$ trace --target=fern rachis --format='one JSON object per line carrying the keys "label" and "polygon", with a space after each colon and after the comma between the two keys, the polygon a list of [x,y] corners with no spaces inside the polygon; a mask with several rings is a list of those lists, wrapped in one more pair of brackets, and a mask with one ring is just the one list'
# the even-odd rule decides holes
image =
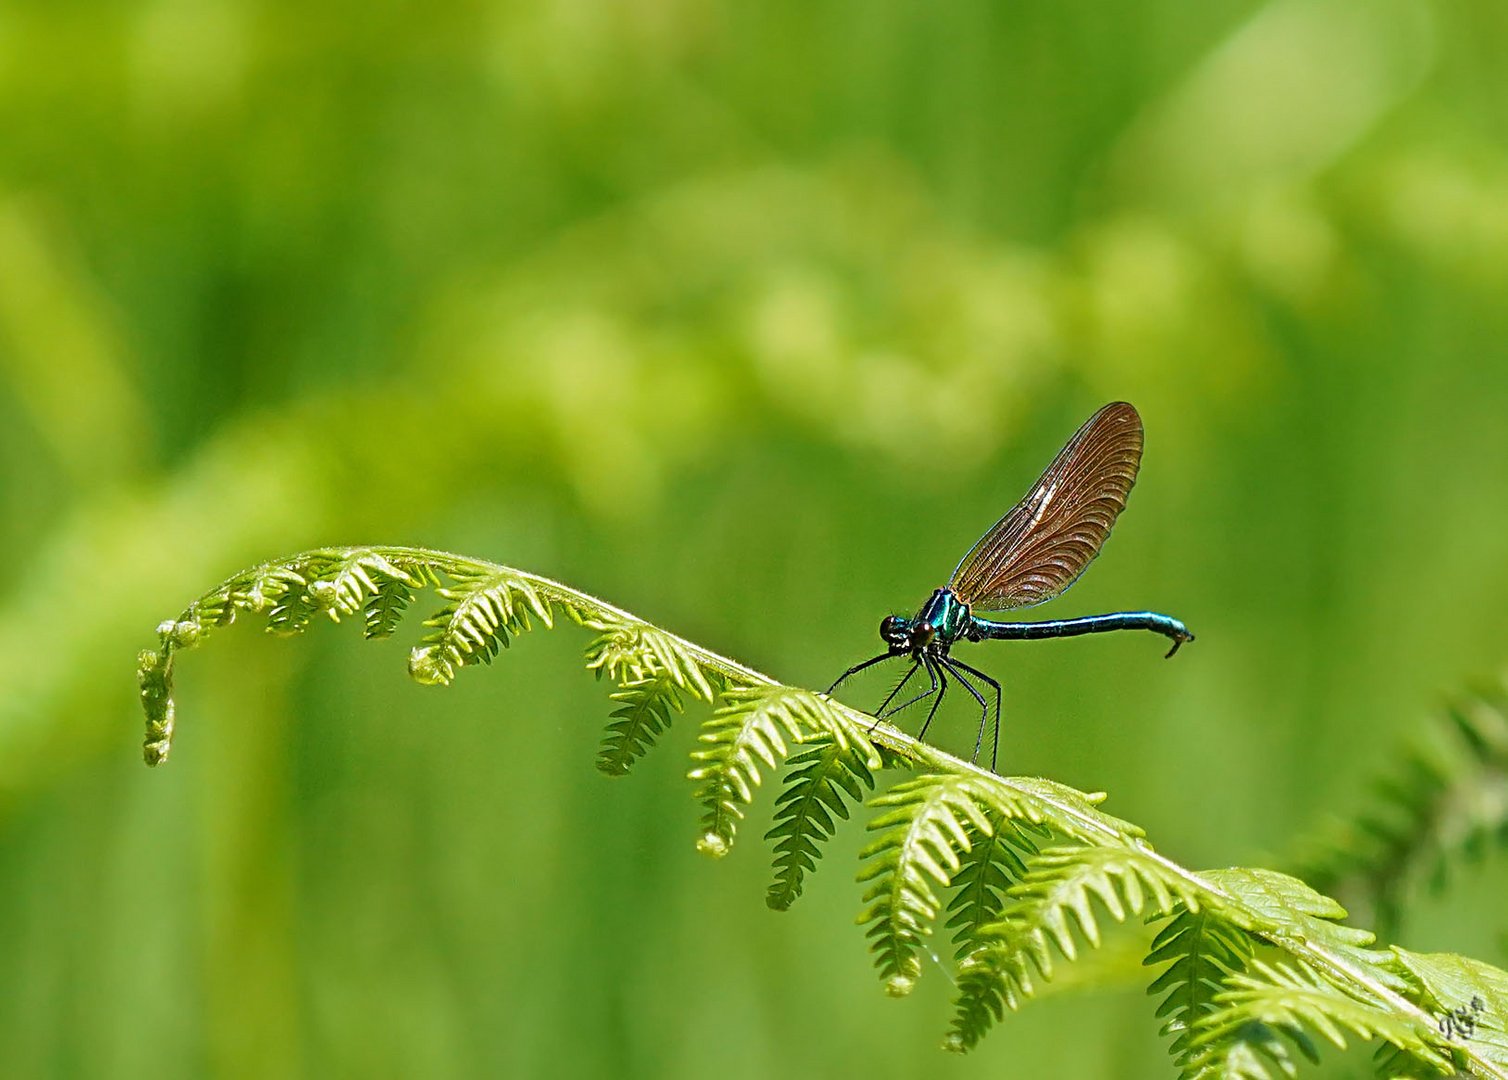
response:
{"label": "fern rachis", "polygon": [[337,622],[358,616],[368,638],[391,634],[423,588],[434,588],[442,601],[408,663],[420,683],[444,684],[536,625],[552,627],[560,613],[597,634],[586,651],[588,669],[618,685],[599,766],[620,774],[658,741],[674,715],[696,701],[714,704],[698,738],[691,772],[703,810],[701,850],[721,856],[735,843],[738,823],[766,779],[785,771],[774,827],[776,881],[768,897],[772,908],[789,907],[822,854],[822,844],[872,786],[873,842],[866,848],[859,877],[867,883],[862,914],[887,991],[904,994],[920,974],[918,954],[946,907],[959,949],[959,1004],[948,1046],[971,1047],[1007,1010],[1022,1007],[1056,968],[1102,941],[1102,924],[1138,916],[1164,922],[1147,962],[1167,966],[1154,980],[1176,1063],[1186,1077],[1287,1075],[1295,1063],[1286,1047],[1312,1048],[1311,1033],[1335,1044],[1354,1037],[1379,1041],[1378,1075],[1428,1075],[1445,1069],[1508,1080],[1508,973],[1460,956],[1376,949],[1370,934],[1343,924],[1340,906],[1293,877],[1255,868],[1191,872],[1156,852],[1137,828],[1098,809],[1101,799],[1042,778],[996,776],[813,692],[788,687],[559,582],[478,560],[415,548],[326,548],[270,562],[238,574],[159,627],[160,647],[141,654],[137,676],[148,721],[144,753],[149,765],[166,760],[174,733],[173,674],[177,656],[240,616],[262,616],[274,633],[299,633],[320,613]]}

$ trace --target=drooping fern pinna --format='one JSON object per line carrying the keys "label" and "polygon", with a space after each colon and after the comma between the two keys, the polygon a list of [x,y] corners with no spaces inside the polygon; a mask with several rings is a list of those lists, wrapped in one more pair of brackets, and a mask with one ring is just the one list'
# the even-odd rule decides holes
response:
{"label": "drooping fern pinna", "polygon": [[268,562],[236,575],[159,627],[160,647],[140,654],[138,676],[147,718],[144,754],[150,766],[167,760],[175,724],[172,678],[177,654],[242,615],[263,618],[272,633],[298,634],[318,616],[358,619],[371,639],[391,635],[420,591],[432,587],[442,601],[410,655],[409,672],[423,684],[448,684],[466,666],[490,661],[517,635],[564,617],[592,631],[586,666],[617,686],[597,766],[610,776],[626,773],[690,704],[707,705],[689,770],[701,808],[700,851],[724,856],[764,779],[784,773],[772,830],[775,874],[766,901],[779,911],[794,903],[839,822],[867,800],[872,840],[861,852],[862,921],[887,994],[906,995],[919,977],[928,940],[942,919],[956,946],[958,995],[947,1048],[967,1051],[1006,1013],[1024,1005],[1061,964],[1100,944],[1102,923],[1141,919],[1160,927],[1145,963],[1158,969],[1151,986],[1179,1074],[1189,1078],[1291,1076],[1320,1042],[1375,1041],[1377,1076],[1465,1075],[1508,1079],[1508,973],[1462,956],[1376,948],[1372,934],[1343,924],[1344,909],[1294,877],[1258,868],[1189,871],[1156,852],[1138,828],[1098,809],[1103,799],[1042,778],[1004,777],[975,767],[822,695],[787,686],[558,582],[488,562],[411,547],[324,548]]}

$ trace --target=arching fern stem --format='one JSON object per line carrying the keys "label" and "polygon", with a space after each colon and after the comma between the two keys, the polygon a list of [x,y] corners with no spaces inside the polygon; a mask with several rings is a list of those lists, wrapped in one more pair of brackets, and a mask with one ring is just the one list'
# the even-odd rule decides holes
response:
{"label": "arching fern stem", "polygon": [[[1396,1051],[1438,1071],[1452,1063],[1478,1076],[1508,1078],[1508,1061],[1493,1043],[1452,1038],[1430,1009],[1469,989],[1488,1002],[1482,1024],[1503,1025],[1508,976],[1464,958],[1446,957],[1449,979],[1437,958],[1365,951],[1372,935],[1333,923],[1345,912],[1295,879],[1262,870],[1189,871],[1154,851],[1139,829],[1096,808],[1103,795],[1089,795],[1042,778],[997,776],[821,695],[790,687],[557,581],[464,556],[411,547],[324,548],[261,564],[230,578],[159,627],[160,646],[139,657],[138,678],[147,718],[144,757],[151,766],[166,760],[174,731],[172,676],[176,654],[242,614],[263,616],[273,633],[299,633],[317,616],[359,619],[368,638],[391,635],[420,588],[433,587],[444,603],[409,656],[409,673],[423,684],[448,684],[462,667],[489,662],[536,619],[550,627],[559,611],[598,634],[588,650],[588,667],[621,686],[598,766],[608,773],[626,772],[689,697],[718,706],[703,725],[692,771],[704,809],[702,851],[723,855],[765,774],[784,766],[792,745],[804,745],[770,836],[779,839],[771,907],[788,907],[834,825],[882,767],[919,772],[874,798],[876,839],[864,851],[865,913],[877,962],[891,994],[905,994],[919,973],[918,948],[942,909],[937,889],[959,888],[960,1006],[950,1046],[967,1049],[1002,1013],[1031,995],[1031,969],[1050,976],[1049,942],[1069,960],[1077,953],[1069,916],[1091,947],[1099,942],[1091,896],[1118,922],[1135,913],[1157,920],[1202,911],[1249,939],[1286,955],[1293,968],[1254,962],[1229,976],[1201,1014],[1174,1018],[1183,1034],[1174,1051],[1187,1076],[1215,1075],[1197,1062],[1242,1049],[1246,1030],[1274,1023],[1292,1038],[1304,1022],[1339,1042],[1339,1025],[1386,1040]],[[1323,1012],[1326,993],[1348,1004]]]}

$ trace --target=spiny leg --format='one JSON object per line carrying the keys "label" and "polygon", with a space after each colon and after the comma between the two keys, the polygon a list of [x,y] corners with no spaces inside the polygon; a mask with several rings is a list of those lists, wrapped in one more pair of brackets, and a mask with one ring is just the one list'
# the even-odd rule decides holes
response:
{"label": "spiny leg", "polygon": [[[877,716],[892,716],[938,692],[939,687],[937,675],[930,662],[926,661],[925,654],[916,661],[917,666],[925,665],[926,669],[931,680],[929,688],[900,705],[891,708],[887,711],[883,708],[877,712]],[[914,673],[915,665],[912,670]]]}
{"label": "spiny leg", "polygon": [[919,665],[920,661],[914,661],[912,666],[907,671],[877,709],[872,713],[873,721],[868,728],[868,732],[872,734],[884,715],[884,708],[906,684],[915,673]]}
{"label": "spiny leg", "polygon": [[883,716],[886,708],[909,681],[921,665],[919,660],[914,660],[912,665],[874,712],[877,719]]}
{"label": "spiny leg", "polygon": [[937,696],[929,710],[927,717],[918,733],[917,739],[923,739],[945,695],[947,687],[947,678],[942,666],[924,653],[923,659],[933,677],[933,689],[938,691]]}
{"label": "spiny leg", "polygon": [[1002,689],[999,683],[988,675],[955,658],[950,658],[951,664],[983,681],[987,685],[993,688],[995,699],[995,721],[993,731],[992,742],[991,772],[997,771],[998,746],[1001,718]]}
{"label": "spiny leg", "polygon": [[896,656],[895,652],[887,652],[847,669],[828,689],[826,694],[831,695],[842,683],[852,676],[878,663]]}
{"label": "spiny leg", "polygon": [[977,763],[979,753],[981,749],[984,733],[989,723],[989,708],[984,698],[972,684],[958,665],[956,661],[947,658],[941,662],[950,669],[959,683],[965,688],[981,707],[981,720],[978,731],[975,749],[971,758],[971,763]]}

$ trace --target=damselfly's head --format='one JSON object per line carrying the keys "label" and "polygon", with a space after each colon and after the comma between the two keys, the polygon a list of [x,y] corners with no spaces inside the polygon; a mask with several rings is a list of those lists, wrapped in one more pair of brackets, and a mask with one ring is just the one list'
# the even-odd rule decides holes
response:
{"label": "damselfly's head", "polygon": [[936,629],[931,623],[922,619],[891,615],[883,619],[880,625],[880,635],[883,641],[895,651],[923,649],[932,643],[936,636]]}

